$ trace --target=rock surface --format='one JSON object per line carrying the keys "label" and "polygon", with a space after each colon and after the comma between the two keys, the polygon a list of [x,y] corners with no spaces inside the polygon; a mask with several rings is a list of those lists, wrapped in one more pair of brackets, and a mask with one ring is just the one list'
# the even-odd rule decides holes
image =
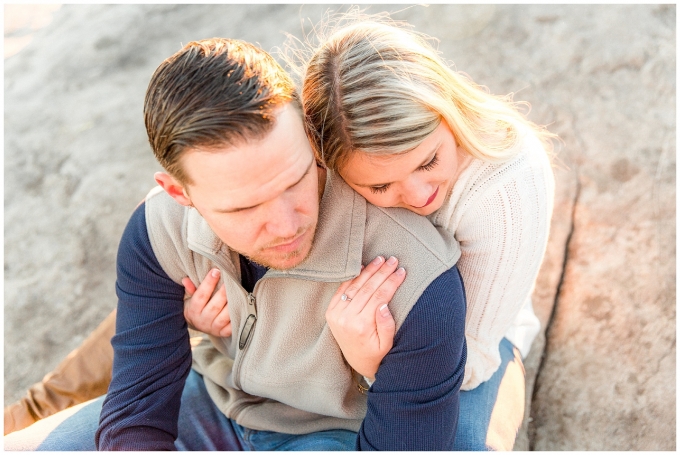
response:
{"label": "rock surface", "polygon": [[[556,162],[557,190],[550,242],[534,295],[536,310],[547,332],[538,337],[527,361],[527,419],[514,448],[524,450],[676,450],[675,327],[675,41],[675,5],[493,6],[436,5],[411,7],[382,5],[369,8],[369,12],[390,11],[440,40],[439,49],[456,67],[496,94],[516,92],[515,99],[532,103],[531,120],[547,125],[563,139]],[[259,5],[141,6],[66,5],[54,12],[50,24],[34,33],[28,45],[5,60],[5,319],[4,331],[5,403],[13,402],[72,350],[115,306],[115,255],[120,235],[133,208],[154,184],[152,175],[158,168],[146,140],[141,113],[146,84],[157,65],[189,40],[226,35],[258,43],[267,51],[283,43],[285,31],[301,37],[301,19],[308,31],[332,6]],[[6,39],[24,39],[5,25]]]}

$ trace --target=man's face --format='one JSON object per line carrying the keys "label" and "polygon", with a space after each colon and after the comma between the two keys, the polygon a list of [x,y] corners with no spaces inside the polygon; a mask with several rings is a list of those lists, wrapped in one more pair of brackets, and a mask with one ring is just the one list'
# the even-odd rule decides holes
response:
{"label": "man's face", "polygon": [[247,141],[241,144],[208,151],[193,149],[185,152],[181,160],[181,165],[193,183],[185,187],[185,194],[221,240],[234,250],[265,266],[280,269],[289,269],[303,262],[311,249],[318,218],[319,202],[319,190],[318,174],[313,153],[304,131],[301,116],[295,108],[289,104],[278,109],[276,122],[272,130],[261,140]]}

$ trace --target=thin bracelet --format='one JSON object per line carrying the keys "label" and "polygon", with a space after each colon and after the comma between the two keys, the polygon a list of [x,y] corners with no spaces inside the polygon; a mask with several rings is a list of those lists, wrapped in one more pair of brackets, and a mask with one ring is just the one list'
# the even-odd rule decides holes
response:
{"label": "thin bracelet", "polygon": [[363,377],[363,375],[360,375],[357,371],[352,368],[352,378],[360,393],[365,394],[369,389],[369,388],[364,387],[356,377],[356,375]]}

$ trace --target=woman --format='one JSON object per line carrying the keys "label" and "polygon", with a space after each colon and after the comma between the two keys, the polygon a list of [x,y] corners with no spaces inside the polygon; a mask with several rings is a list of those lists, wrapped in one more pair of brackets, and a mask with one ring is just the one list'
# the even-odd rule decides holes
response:
{"label": "woman", "polygon": [[[323,163],[375,206],[402,207],[429,218],[433,224],[454,232],[463,252],[458,264],[465,285],[467,298],[466,336],[468,353],[455,450],[498,448],[510,450],[523,416],[524,398],[523,369],[513,402],[515,410],[505,414],[505,421],[489,424],[492,414],[504,406],[496,405],[501,380],[516,347],[525,358],[541,325],[532,310],[530,296],[545,250],[553,204],[554,182],[549,159],[554,135],[526,120],[509,97],[494,97],[466,77],[450,69],[422,36],[402,28],[375,22],[361,22],[339,29],[317,47],[305,68],[302,95],[309,136]],[[329,314],[329,324],[349,360],[360,347],[356,334],[338,324],[343,314]],[[355,346],[343,345],[342,340],[355,340]],[[513,365],[522,365],[517,357]]]}

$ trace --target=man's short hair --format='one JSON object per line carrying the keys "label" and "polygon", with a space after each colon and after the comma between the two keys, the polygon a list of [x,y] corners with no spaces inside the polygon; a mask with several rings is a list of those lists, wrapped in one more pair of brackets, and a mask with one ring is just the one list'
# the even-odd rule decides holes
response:
{"label": "man's short hair", "polygon": [[183,184],[193,184],[179,164],[182,152],[197,147],[208,150],[216,147],[234,145],[247,140],[260,139],[273,128],[275,118],[273,111],[285,103],[292,102],[300,109],[300,103],[292,79],[269,54],[253,45],[239,40],[214,38],[189,43],[159,66],[151,78],[144,103],[144,118],[150,144],[157,159],[167,172]]}

